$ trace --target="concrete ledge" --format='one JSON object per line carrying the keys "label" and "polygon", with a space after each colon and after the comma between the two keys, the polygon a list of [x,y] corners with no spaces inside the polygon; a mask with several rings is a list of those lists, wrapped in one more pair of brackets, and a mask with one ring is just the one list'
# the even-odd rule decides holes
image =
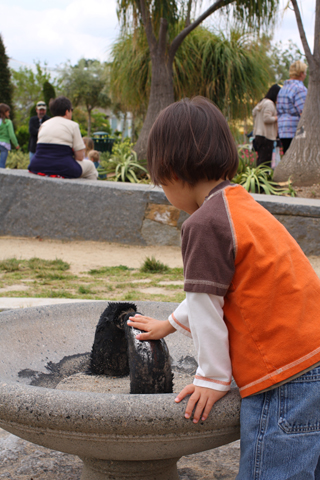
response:
{"label": "concrete ledge", "polygon": [[[72,180],[44,177],[31,174],[24,170],[1,170],[0,177],[0,235],[25,236],[70,240],[85,240],[106,241],[139,245],[179,245],[179,227],[187,215],[177,210],[174,215],[161,188],[145,185],[75,179]],[[160,205],[158,213],[150,210],[150,206]]]}
{"label": "concrete ledge", "polygon": [[[172,207],[167,200],[161,188],[148,185],[129,184],[110,182],[98,182],[79,179],[72,180],[43,177],[31,174],[24,170],[16,170],[0,169],[0,237],[5,235],[49,238],[67,240],[95,240],[137,245],[179,245],[181,225],[188,215]],[[281,222],[298,242],[306,255],[320,255],[320,200],[270,196],[266,195],[253,195],[254,198]]]}

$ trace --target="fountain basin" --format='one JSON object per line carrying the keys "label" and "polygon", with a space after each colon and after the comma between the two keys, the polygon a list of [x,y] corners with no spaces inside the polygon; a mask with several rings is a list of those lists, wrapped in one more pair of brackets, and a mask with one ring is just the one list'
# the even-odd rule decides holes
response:
{"label": "fountain basin", "polygon": [[[186,400],[176,405],[174,400],[176,394],[136,395],[60,390],[54,388],[62,379],[84,369],[87,358],[92,346],[96,324],[108,302],[94,302],[82,304],[67,304],[5,312],[0,315],[0,427],[24,439],[43,446],[79,456],[85,462],[81,480],[118,480],[127,478],[155,480],[178,480],[176,462],[182,456],[221,446],[239,438],[239,424],[240,396],[236,388],[215,405],[208,419],[196,425],[184,418]],[[193,345],[190,339],[177,333],[166,338],[172,360],[173,373],[183,372],[192,381],[195,365]],[[172,303],[136,302],[139,311],[159,319],[166,319],[177,305]]]}

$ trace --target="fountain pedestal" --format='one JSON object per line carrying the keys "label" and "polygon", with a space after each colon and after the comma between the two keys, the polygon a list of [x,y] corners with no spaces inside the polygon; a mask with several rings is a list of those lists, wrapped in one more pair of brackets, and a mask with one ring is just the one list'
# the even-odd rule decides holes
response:
{"label": "fountain pedestal", "polygon": [[81,480],[130,480],[179,480],[177,469],[177,462],[180,458],[172,458],[160,460],[144,461],[110,461],[82,458],[84,465]]}
{"label": "fountain pedestal", "polygon": [[[207,420],[196,425],[183,417],[187,399],[177,405],[174,401],[176,394],[137,395],[58,390],[54,387],[65,378],[84,368],[86,355],[90,352],[96,324],[102,311],[107,307],[107,301],[81,304],[59,305],[0,313],[0,427],[31,442],[50,448],[79,456],[84,462],[82,480],[178,480],[176,461],[183,456],[220,446],[239,439],[240,397],[237,388],[233,389],[215,405]],[[179,372],[189,373],[192,382],[194,363],[193,345],[189,339],[177,333],[166,338],[175,374]],[[177,305],[167,303],[137,302],[138,310],[149,316],[166,319]]]}

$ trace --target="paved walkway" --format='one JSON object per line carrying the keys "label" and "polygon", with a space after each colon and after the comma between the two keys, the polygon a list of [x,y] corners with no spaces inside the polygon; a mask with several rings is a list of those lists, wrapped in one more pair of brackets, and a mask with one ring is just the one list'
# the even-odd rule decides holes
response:
{"label": "paved walkway", "polygon": [[30,307],[50,305],[70,303],[89,302],[95,301],[93,300],[72,299],[52,298],[22,298],[14,297],[16,298],[4,297],[0,297],[0,311],[2,311],[20,308],[26,308]]}

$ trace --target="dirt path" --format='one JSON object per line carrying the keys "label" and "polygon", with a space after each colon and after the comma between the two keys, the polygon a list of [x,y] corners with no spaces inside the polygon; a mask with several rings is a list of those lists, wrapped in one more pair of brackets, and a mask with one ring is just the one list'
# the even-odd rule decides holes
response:
{"label": "dirt path", "polygon": [[146,257],[153,257],[172,268],[178,267],[182,267],[182,259],[179,247],[146,246],[148,247],[125,245],[103,242],[81,241],[75,241],[69,242],[44,239],[18,237],[0,237],[0,260],[16,257],[18,259],[28,259],[35,257],[48,260],[61,259],[71,264],[71,272],[75,274],[95,268],[106,266],[115,266],[124,265],[131,268],[139,268],[143,263]]}
{"label": "dirt path", "polygon": [[[0,261],[9,258],[28,259],[36,257],[48,260],[61,259],[71,264],[71,272],[75,274],[104,266],[116,266],[123,265],[133,268],[139,268],[143,263],[146,257],[153,257],[172,268],[177,267],[182,267],[182,259],[179,247],[159,246],[149,246],[145,247],[103,242],[79,241],[75,241],[69,242],[44,239],[17,237],[0,237]],[[320,257],[313,256],[308,258],[320,278]]]}

